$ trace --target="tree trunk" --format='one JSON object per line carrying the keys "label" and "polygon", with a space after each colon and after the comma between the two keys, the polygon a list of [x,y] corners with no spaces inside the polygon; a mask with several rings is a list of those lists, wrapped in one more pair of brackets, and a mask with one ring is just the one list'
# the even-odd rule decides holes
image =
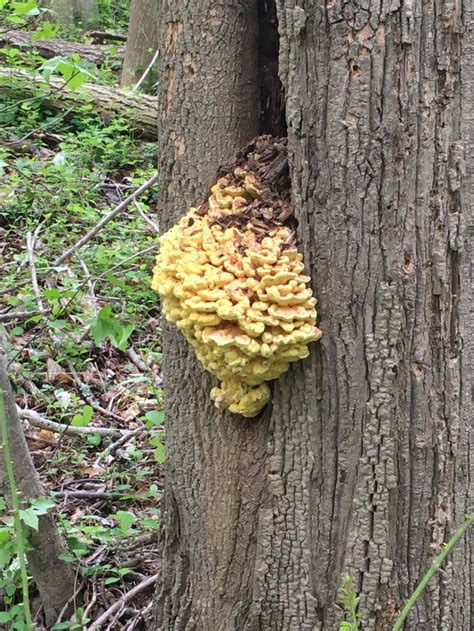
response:
{"label": "tree trunk", "polygon": [[46,5],[51,11],[52,18],[58,23],[63,25],[72,26],[74,22],[74,0],[47,0]]}
{"label": "tree trunk", "polygon": [[74,0],[74,15],[76,23],[85,29],[90,28],[98,28],[100,25],[99,15],[98,0]]}
{"label": "tree trunk", "polygon": [[[75,588],[75,579],[73,569],[64,561],[60,560],[60,556],[66,553],[66,546],[56,527],[54,516],[50,513],[40,516],[38,530],[31,530],[29,539],[32,549],[27,553],[30,570],[39,592],[48,628],[54,624],[63,608],[72,596]],[[17,488],[22,500],[26,501],[46,496],[31,459],[16,408],[14,396],[8,376],[7,364],[4,356],[0,354],[0,388],[3,392],[6,415],[9,427],[9,439]],[[10,496],[3,453],[0,448],[0,495]],[[0,336],[0,346],[4,346],[4,341]]]}
{"label": "tree trunk", "polygon": [[[163,342],[167,429],[166,489],[163,506],[162,569],[157,592],[154,629],[335,631],[344,614],[336,604],[342,575],[348,571],[360,596],[361,629],[390,630],[397,614],[442,545],[469,511],[469,462],[474,456],[469,434],[474,412],[468,382],[474,359],[468,307],[472,304],[472,207],[472,148],[474,37],[459,3],[404,3],[387,8],[371,0],[362,8],[351,3],[279,0],[280,74],[285,88],[288,131],[292,160],[292,184],[300,241],[318,302],[323,339],[312,347],[311,356],[274,383],[272,402],[259,420],[250,421],[217,412],[208,400],[211,382],[178,332],[166,325]],[[220,162],[230,159],[255,130],[259,109],[247,95],[258,93],[254,75],[256,8],[252,2],[206,8],[192,0],[182,9],[169,0],[160,9],[160,153],[162,224],[168,228],[192,205],[200,204]],[[470,623],[470,546],[463,540],[414,609],[404,629],[418,631],[469,629]]]}
{"label": "tree trunk", "polygon": [[[125,55],[122,70],[121,85],[135,85],[139,80],[153,59],[158,45],[157,16],[157,0],[132,0],[131,4],[128,33]],[[144,85],[149,87],[152,82],[147,81]]]}
{"label": "tree trunk", "polygon": [[48,5],[56,19],[61,24],[71,26],[75,24],[84,28],[96,28],[100,26],[99,19],[99,12],[97,0],[48,0]]}

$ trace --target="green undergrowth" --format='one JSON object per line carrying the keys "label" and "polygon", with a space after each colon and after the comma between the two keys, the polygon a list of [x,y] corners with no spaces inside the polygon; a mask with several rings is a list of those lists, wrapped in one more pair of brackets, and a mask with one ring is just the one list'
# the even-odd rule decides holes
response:
{"label": "green undergrowth", "polygon": [[[135,138],[125,119],[103,123],[88,106],[64,116],[47,110],[39,99],[23,101],[19,93],[0,93],[0,316],[6,317],[10,374],[21,407],[35,411],[51,421],[92,430],[84,437],[27,426],[26,433],[30,449],[46,491],[69,546],[66,558],[76,568],[78,585],[82,587],[74,618],[60,620],[54,628],[84,629],[93,615],[145,577],[156,572],[156,545],[164,454],[163,397],[160,373],[160,323],[157,299],[149,287],[158,234],[145,217],[158,224],[156,187],[150,188],[65,261],[57,265],[55,261],[119,203],[156,172],[156,145]],[[25,628],[14,520],[0,497],[0,625],[9,630]],[[37,524],[38,507],[22,502],[24,544],[28,547],[28,534]],[[99,435],[94,428],[108,428],[136,432],[123,446],[109,450],[116,437]],[[32,602],[37,604],[34,583],[29,579]],[[9,319],[8,315],[25,312],[33,315]],[[32,280],[33,266],[39,281],[36,290]],[[95,593],[98,602],[87,607]]]}

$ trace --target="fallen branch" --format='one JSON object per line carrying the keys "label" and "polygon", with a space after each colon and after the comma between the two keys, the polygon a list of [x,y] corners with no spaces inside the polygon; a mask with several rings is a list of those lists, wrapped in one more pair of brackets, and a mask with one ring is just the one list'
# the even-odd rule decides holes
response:
{"label": "fallen branch", "polygon": [[60,498],[64,498],[89,499],[93,500],[108,499],[122,499],[126,495],[118,493],[103,491],[72,490],[73,491],[62,491],[54,492],[54,496]]}
{"label": "fallen branch", "polygon": [[21,311],[5,313],[0,314],[0,323],[8,322],[16,320],[25,320],[37,316],[42,315],[40,316],[46,315],[50,313],[50,309],[45,309],[41,310],[37,310]]}
{"label": "fallen branch", "polygon": [[144,425],[134,430],[129,431],[129,433],[122,436],[117,440],[109,445],[99,456],[99,458],[94,462],[95,466],[100,466],[105,457],[109,456],[113,456],[118,449],[124,445],[134,437],[140,434],[145,430]]}
{"label": "fallen branch", "polygon": [[76,385],[79,389],[82,397],[94,410],[119,422],[124,422],[125,419],[119,415],[107,409],[102,407],[89,393],[90,390],[87,384],[83,383],[80,378],[72,363],[73,362],[68,361],[67,364],[70,372]]}
{"label": "fallen branch", "polygon": [[38,40],[33,40],[31,32],[19,30],[11,30],[5,32],[0,35],[0,42],[10,44],[22,48],[34,48],[44,57],[49,59],[58,56],[67,57],[74,54],[78,54],[83,60],[99,65],[112,55],[123,59],[125,47],[112,46],[98,46],[94,44],[86,44],[67,41],[58,39]]}
{"label": "fallen branch", "polygon": [[142,209],[139,203],[135,200],[134,199],[134,204],[137,209],[137,210],[140,215],[152,229],[154,233],[160,234],[160,229],[157,223],[156,223],[149,217],[145,213]]}
{"label": "fallen branch", "polygon": [[158,174],[156,174],[140,186],[135,192],[130,195],[119,204],[115,208],[99,221],[100,222],[85,235],[69,248],[53,263],[53,267],[58,266],[61,264],[71,256],[71,254],[91,240],[101,229],[145,191],[149,189],[152,185],[156,183],[158,179]]}
{"label": "fallen branch", "polygon": [[74,426],[56,422],[45,418],[40,414],[33,410],[25,409],[17,405],[17,410],[19,417],[25,419],[34,427],[47,430],[58,433],[66,433],[79,435],[98,434],[102,437],[108,436],[117,438],[127,434],[127,430],[115,428],[109,428],[86,426]]}
{"label": "fallen branch", "polygon": [[88,268],[84,260],[77,254],[76,255],[84,272],[89,292],[90,299],[92,310],[95,316],[97,315],[98,311],[98,304],[94,288],[94,283],[92,277]]}
{"label": "fallen branch", "polygon": [[[92,104],[99,115],[106,121],[121,117],[126,117],[137,135],[145,139],[156,140],[158,133],[158,111],[157,98],[153,96],[144,94],[135,95],[115,88],[88,83],[82,85],[79,89],[74,91],[70,90],[62,79],[52,76],[47,84],[43,76],[33,75],[27,71],[15,68],[0,68],[0,92],[10,91],[14,87],[28,93],[37,92],[39,87],[46,91],[38,97],[42,106],[59,110],[63,110],[71,107],[76,108],[86,104]],[[11,81],[4,81],[5,77]]]}
{"label": "fallen branch", "polygon": [[98,631],[104,623],[122,607],[134,598],[137,594],[154,585],[158,577],[158,573],[152,576],[147,578],[121,597],[88,627],[88,631]]}
{"label": "fallen branch", "polygon": [[131,346],[126,349],[125,353],[132,363],[142,372],[149,373],[150,369],[147,365]]}
{"label": "fallen branch", "polygon": [[101,31],[87,31],[86,34],[89,37],[94,41],[94,43],[106,41],[118,41],[127,42],[127,35],[120,34]]}
{"label": "fallen branch", "polygon": [[30,232],[27,233],[27,239],[26,239],[28,259],[29,263],[33,290],[37,299],[38,311],[45,311],[44,304],[41,297],[41,293],[38,281],[35,260],[34,251],[36,239],[39,232],[39,226],[35,231],[34,235]]}

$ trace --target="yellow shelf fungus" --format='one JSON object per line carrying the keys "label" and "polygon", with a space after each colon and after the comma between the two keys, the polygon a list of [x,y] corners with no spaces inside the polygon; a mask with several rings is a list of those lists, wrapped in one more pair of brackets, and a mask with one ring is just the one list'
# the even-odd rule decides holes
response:
{"label": "yellow shelf fungus", "polygon": [[163,316],[178,327],[192,346],[205,369],[217,376],[222,383],[211,391],[211,397],[217,407],[248,417],[255,417],[270,399],[270,390],[266,382],[278,377],[288,369],[290,363],[309,356],[308,344],[320,338],[321,332],[316,326],[316,302],[308,285],[310,278],[304,274],[303,258],[296,248],[294,228],[287,223],[291,214],[288,191],[282,193],[275,184],[275,172],[281,177],[282,169],[278,167],[286,157],[286,143],[264,136],[253,141],[239,159],[212,188],[209,200],[198,208],[193,208],[172,228],[159,239],[161,245],[154,272],[152,287],[162,298]]}

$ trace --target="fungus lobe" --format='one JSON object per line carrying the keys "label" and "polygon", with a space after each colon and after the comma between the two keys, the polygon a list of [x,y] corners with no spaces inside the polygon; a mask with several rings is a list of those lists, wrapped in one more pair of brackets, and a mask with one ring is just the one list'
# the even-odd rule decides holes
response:
{"label": "fungus lobe", "polygon": [[308,344],[319,339],[321,332],[316,326],[316,301],[308,285],[310,278],[304,274],[303,256],[296,248],[296,234],[289,190],[289,176],[286,139],[261,136],[252,141],[237,157],[234,162],[220,168],[216,185],[212,186],[208,200],[197,208],[192,208],[179,222],[160,238],[160,252],[156,259],[152,287],[161,297],[164,316],[181,330],[205,368],[222,382],[210,392],[216,407],[247,417],[255,417],[270,399],[270,391],[267,382],[278,377],[288,369],[290,363],[308,356]]}

